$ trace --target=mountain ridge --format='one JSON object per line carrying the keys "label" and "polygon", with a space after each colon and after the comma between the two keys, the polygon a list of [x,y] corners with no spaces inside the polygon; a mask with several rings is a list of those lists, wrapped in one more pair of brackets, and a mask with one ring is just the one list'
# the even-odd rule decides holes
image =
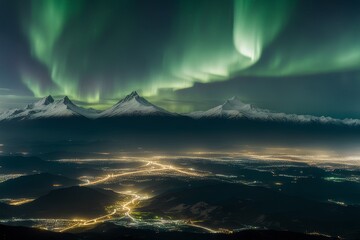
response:
{"label": "mountain ridge", "polygon": [[164,109],[157,106],[151,103],[144,98],[139,95],[135,90],[117,103],[108,109],[100,113],[100,117],[104,117],[125,116],[142,116],[147,115],[168,116],[173,116],[176,114],[168,112]]}
{"label": "mountain ridge", "polygon": [[305,115],[299,114],[292,114],[277,112],[273,112],[267,109],[259,108],[251,104],[245,103],[235,96],[225,101],[223,104],[222,104],[205,111],[201,111],[193,112],[186,115],[196,119],[222,118],[231,119],[240,119],[259,120],[281,122],[308,123],[313,123],[315,122],[325,124],[333,124],[356,125],[360,125],[360,119],[338,119],[330,117],[322,116]]}
{"label": "mountain ridge", "polygon": [[66,96],[60,99],[56,100],[50,95],[43,98],[32,104],[28,105],[22,109],[10,109],[0,114],[0,121],[45,119],[52,118],[68,118],[73,117],[91,119],[111,118],[122,117],[144,117],[148,116],[157,117],[189,117],[195,119],[214,119],[218,118],[235,120],[239,119],[256,120],[271,122],[289,122],[303,124],[309,124],[314,123],[353,126],[360,126],[360,119],[339,119],[330,117],[274,112],[267,109],[259,108],[251,104],[245,103],[235,96],[227,100],[222,104],[204,111],[198,111],[185,114],[180,114],[168,111],[158,106],[153,104],[140,95],[135,90],[120,100],[115,104],[109,108],[103,111],[96,110],[91,108],[87,109],[78,106],[74,103]]}

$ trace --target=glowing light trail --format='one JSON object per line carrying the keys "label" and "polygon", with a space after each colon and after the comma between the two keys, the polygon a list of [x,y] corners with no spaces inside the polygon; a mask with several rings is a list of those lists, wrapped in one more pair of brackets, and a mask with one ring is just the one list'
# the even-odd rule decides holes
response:
{"label": "glowing light trail", "polygon": [[134,175],[145,173],[153,172],[166,171],[168,170],[173,171],[187,175],[199,177],[203,175],[199,174],[200,173],[186,171],[180,168],[172,166],[173,165],[167,165],[155,162],[150,161],[149,160],[145,166],[150,166],[155,165],[153,166],[157,166],[160,168],[153,168],[128,172],[116,174],[109,174],[102,178],[98,180],[93,181],[89,181],[79,185],[82,186],[95,185],[106,182],[111,179],[112,179],[125,176]]}
{"label": "glowing light trail", "polygon": [[60,232],[68,231],[69,230],[80,227],[88,226],[104,222],[104,221],[109,220],[115,215],[123,210],[124,212],[125,210],[124,215],[130,219],[135,222],[136,220],[132,215],[131,217],[131,212],[132,210],[131,205],[135,205],[138,200],[147,199],[147,196],[141,196],[135,193],[127,192],[119,192],[117,193],[128,195],[133,197],[128,201],[120,205],[122,206],[114,209],[111,213],[95,218],[87,220],[75,220],[78,221],[78,222],[68,227],[61,229]]}
{"label": "glowing light trail", "polygon": [[16,206],[31,202],[32,201],[35,199],[12,199],[14,200],[10,200],[8,204],[11,205]]}
{"label": "glowing light trail", "polygon": [[[97,224],[113,218],[113,216],[120,212],[125,211],[124,214],[127,217],[132,221],[137,222],[137,221],[131,214],[133,207],[138,201],[143,200],[149,198],[146,196],[141,196],[136,193],[129,191],[126,192],[117,192],[120,194],[128,195],[132,197],[130,200],[122,204],[121,203],[121,207],[116,207],[111,213],[95,218],[87,220],[75,220],[79,222],[62,229],[58,231],[62,232],[67,231],[75,228],[87,226]],[[150,161],[146,161],[146,164],[142,167],[147,167],[147,169],[139,170],[116,174],[109,174],[97,180],[93,181],[86,180],[87,182],[79,185],[82,186],[97,185],[108,181],[112,179],[124,176],[135,175],[152,172],[172,171],[186,175],[200,177],[204,175],[196,172],[195,173],[193,168],[191,172],[181,168],[176,167],[172,165],[161,164],[161,163]],[[214,233],[218,231],[195,224],[190,221],[187,225],[203,229],[209,232]]]}

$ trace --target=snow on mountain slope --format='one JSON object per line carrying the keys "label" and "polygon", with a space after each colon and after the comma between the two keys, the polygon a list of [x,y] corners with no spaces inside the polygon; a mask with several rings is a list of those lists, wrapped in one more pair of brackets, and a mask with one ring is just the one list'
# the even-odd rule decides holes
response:
{"label": "snow on mountain slope", "polygon": [[44,118],[57,117],[76,117],[83,116],[89,118],[93,118],[97,116],[97,112],[93,110],[87,109],[82,108],[76,105],[66,96],[65,97],[59,100],[54,101],[52,104],[47,105],[47,108],[43,109],[44,110],[38,113],[40,114],[35,115],[35,118],[39,118],[46,117]]}
{"label": "snow on mountain slope", "polygon": [[[0,113],[0,121],[15,120],[26,120],[48,118],[79,117],[83,117],[93,119],[117,117],[126,116],[183,116],[178,114],[169,112],[149,102],[145,99],[137,94],[137,92],[133,92],[105,111],[100,111],[92,109],[85,109],[75,105],[67,96],[59,100],[55,100],[50,96],[46,97],[22,109],[13,109]],[[185,115],[196,119],[213,118],[238,119],[244,119],[268,121],[285,122],[335,124],[343,124],[351,126],[356,126],[360,125],[360,119],[337,119],[329,117],[291,114],[272,112],[265,109],[258,108],[250,104],[245,104],[237,98],[233,97],[221,105],[210,109],[206,111],[193,112]]]}
{"label": "snow on mountain slope", "polygon": [[102,112],[94,109],[85,109],[75,105],[67,96],[59,100],[55,100],[50,96],[44,98],[22,109],[13,109],[0,113],[0,121],[9,120],[25,120],[45,118],[75,117],[84,117],[92,119],[125,116],[144,116],[148,115],[157,116],[175,116],[178,114],[174,114],[152,104],[137,94],[137,92],[132,92],[112,107]]}
{"label": "snow on mountain slope", "polygon": [[303,115],[280,113],[272,112],[268,110],[264,109],[258,108],[250,104],[246,104],[237,98],[235,96],[223,103],[223,104],[205,111],[194,112],[187,115],[196,119],[207,118],[216,118],[239,119],[266,120],[267,121],[279,121],[283,122],[286,121],[302,123],[309,123],[313,122],[324,123],[340,124],[353,125],[360,125],[360,121],[357,119],[337,119],[323,116],[319,117],[310,115]]}
{"label": "snow on mountain slope", "polygon": [[106,117],[129,116],[143,116],[147,115],[158,116],[175,116],[175,114],[169,112],[157,106],[152,104],[142,97],[137,94],[136,90],[110,108],[100,113],[99,117]]}
{"label": "snow on mountain slope", "polygon": [[93,115],[96,114],[89,110],[81,108],[77,106],[67,97],[55,101],[52,96],[48,96],[30,105],[28,105],[23,109],[14,109],[3,112],[0,116],[0,121],[5,120],[14,120],[12,119],[21,120],[46,118],[69,117],[78,117],[82,116],[89,117],[95,116]]}

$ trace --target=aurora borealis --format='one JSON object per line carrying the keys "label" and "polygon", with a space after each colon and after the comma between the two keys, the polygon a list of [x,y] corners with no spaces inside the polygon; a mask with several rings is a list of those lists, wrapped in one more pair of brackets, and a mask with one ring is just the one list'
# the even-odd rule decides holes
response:
{"label": "aurora borealis", "polygon": [[359,5],[358,1],[264,0],[152,0],[103,0],[0,0],[0,109],[17,104],[24,98],[39,98],[49,94],[56,96],[68,96],[82,105],[102,108],[111,104],[131,91],[136,90],[156,103],[170,110],[187,111],[209,107],[235,94],[247,102],[254,103],[261,107],[287,112],[321,114],[342,117],[360,117],[357,107],[360,103],[359,84],[360,48]]}

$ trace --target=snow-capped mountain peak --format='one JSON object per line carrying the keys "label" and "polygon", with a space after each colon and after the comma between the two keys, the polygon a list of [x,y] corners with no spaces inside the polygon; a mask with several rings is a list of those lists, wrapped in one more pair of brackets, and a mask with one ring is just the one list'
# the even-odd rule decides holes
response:
{"label": "snow-capped mountain peak", "polygon": [[132,99],[136,99],[140,98],[139,94],[135,91],[132,92],[119,101],[120,104],[120,102],[124,102],[131,101]]}
{"label": "snow-capped mountain peak", "polygon": [[66,105],[70,105],[68,104],[74,105],[70,99],[69,100],[68,96],[67,96],[63,97],[63,98],[59,100],[59,102],[65,104]]}
{"label": "snow-capped mountain peak", "polygon": [[173,116],[174,114],[167,111],[149,102],[144,98],[139,95],[135,90],[133,92],[126,96],[117,103],[110,108],[102,112],[99,117],[105,117],[128,116],[142,116],[146,115],[169,116]]}
{"label": "snow-capped mountain peak", "polygon": [[84,117],[93,119],[105,117],[134,116],[175,116],[176,114],[171,113],[149,102],[135,91],[132,92],[110,108],[102,112],[94,109],[85,109],[80,107],[75,104],[66,96],[61,99],[55,100],[50,95],[41,99],[34,103],[29,105],[22,109],[13,109],[0,113],[0,121],[5,120],[14,120],[12,119],[21,120],[33,119],[52,118],[77,117]]}
{"label": "snow-capped mountain peak", "polygon": [[52,96],[50,95],[48,96],[43,98],[33,104],[33,106],[45,106],[50,104],[54,102],[54,100]]}
{"label": "snow-capped mountain peak", "polygon": [[214,118],[237,119],[246,119],[268,121],[274,121],[285,122],[283,121],[302,123],[308,123],[312,122],[340,124],[355,124],[354,120],[348,119],[341,120],[328,117],[320,117],[308,115],[287,114],[287,113],[272,112],[266,109],[258,108],[250,104],[243,103],[241,100],[236,97],[232,97],[219,106],[210,109],[206,111],[202,111],[190,113],[189,116],[197,119],[204,118]]}
{"label": "snow-capped mountain peak", "polygon": [[238,98],[234,96],[234,97],[231,98],[225,101],[225,103],[221,105],[223,110],[251,110],[256,108],[253,105],[244,103]]}
{"label": "snow-capped mountain peak", "polygon": [[190,113],[189,116],[195,118],[212,118],[214,117],[219,118],[217,117],[226,118],[256,118],[260,117],[259,113],[263,112],[267,112],[267,110],[262,110],[253,106],[253,105],[242,102],[240,99],[235,96],[227,100],[222,104],[216,107],[210,109],[206,111],[202,111]]}
{"label": "snow-capped mountain peak", "polygon": [[[27,120],[49,118],[82,117],[94,119],[103,118],[127,116],[182,116],[178,114],[169,112],[151,103],[141,96],[135,91],[134,91],[106,110],[101,112],[93,109],[85,109],[76,105],[66,96],[58,100],[54,100],[52,96],[45,97],[32,104],[28,105],[24,108],[20,109],[11,109],[4,112],[0,113],[0,121],[15,120]],[[324,123],[352,125],[360,125],[360,120],[356,119],[336,119],[331,117],[291,114],[278,112],[274,112],[245,103],[236,97],[232,97],[220,105],[205,111],[200,111],[187,114],[185,115],[196,119],[205,118],[245,119],[267,121],[307,123]]]}
{"label": "snow-capped mountain peak", "polygon": [[93,118],[97,118],[98,114],[99,116],[99,111],[92,109],[86,109],[78,106],[71,101],[68,96],[66,96],[62,98],[62,99],[54,101],[54,102],[51,107],[51,115],[53,115],[59,117],[73,116],[78,117],[80,116],[93,119]]}
{"label": "snow-capped mountain peak", "polygon": [[139,95],[135,90],[128,95],[126,96],[117,103],[117,105],[126,104],[124,103],[132,102],[130,101],[136,102],[142,105],[149,106],[153,106],[158,108],[158,107],[154,105],[149,102],[144,98]]}
{"label": "snow-capped mountain peak", "polygon": [[34,119],[51,118],[74,117],[78,117],[82,116],[91,117],[92,113],[87,114],[88,112],[87,110],[77,106],[70,100],[67,96],[59,100],[54,100],[52,96],[48,95],[50,96],[45,97],[34,103],[29,105],[22,109],[9,110],[0,114],[0,121],[5,120],[14,120],[12,119],[21,120]]}

